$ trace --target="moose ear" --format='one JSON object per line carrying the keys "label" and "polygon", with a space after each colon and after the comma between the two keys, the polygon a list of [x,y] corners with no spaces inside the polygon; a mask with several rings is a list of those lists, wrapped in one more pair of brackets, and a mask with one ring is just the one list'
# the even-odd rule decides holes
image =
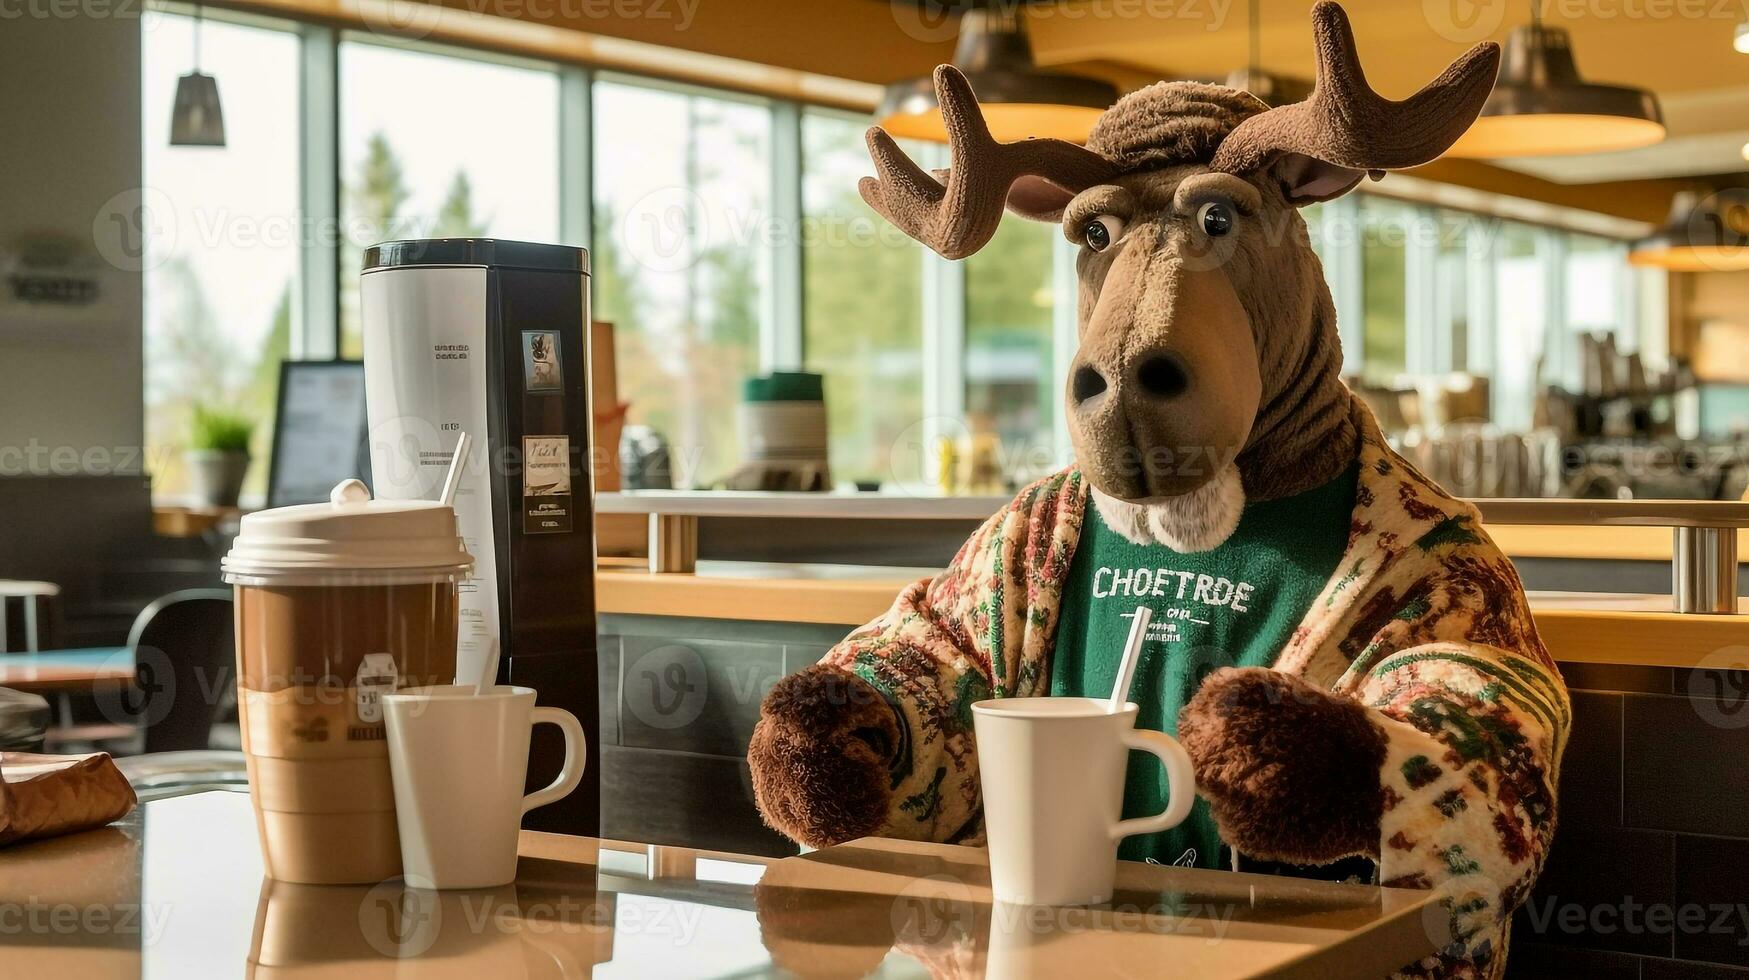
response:
{"label": "moose ear", "polygon": [[1075,196],[1075,192],[1045,178],[1034,175],[1021,175],[1009,188],[1006,199],[1007,210],[1026,219],[1049,223],[1059,222],[1066,208]]}
{"label": "moose ear", "polygon": [[1279,156],[1271,168],[1273,174],[1278,181],[1284,196],[1291,205],[1298,207],[1330,200],[1348,193],[1367,175],[1367,171],[1360,170],[1329,163],[1298,153],[1288,152]]}

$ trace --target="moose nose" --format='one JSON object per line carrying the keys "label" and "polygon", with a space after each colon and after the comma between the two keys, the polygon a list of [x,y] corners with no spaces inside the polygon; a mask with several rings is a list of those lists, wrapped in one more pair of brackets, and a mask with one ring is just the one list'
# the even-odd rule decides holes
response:
{"label": "moose nose", "polygon": [[1184,393],[1189,388],[1189,379],[1179,359],[1169,353],[1155,353],[1143,358],[1136,368],[1135,380],[1141,391],[1150,397],[1163,400],[1175,398]]}
{"label": "moose nose", "polygon": [[1082,365],[1073,372],[1071,397],[1078,406],[1104,393],[1109,386],[1105,378],[1097,369],[1089,365]]}

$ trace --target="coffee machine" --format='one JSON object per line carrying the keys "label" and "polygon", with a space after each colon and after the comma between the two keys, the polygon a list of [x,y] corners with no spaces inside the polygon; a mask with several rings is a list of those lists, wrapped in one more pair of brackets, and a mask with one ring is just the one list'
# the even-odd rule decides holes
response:
{"label": "coffee machine", "polygon": [[[570,710],[590,733],[585,783],[565,801],[529,813],[525,827],[581,835],[598,836],[600,767],[596,624],[593,593],[595,564],[588,339],[590,318],[588,253],[583,248],[492,239],[434,239],[383,243],[366,249],[360,285],[367,412],[375,496],[379,499],[437,498],[462,432],[472,442],[453,501],[461,533],[475,561],[475,574],[461,585],[457,677],[474,677],[483,669],[492,639],[502,645],[498,682],[536,688],[540,703]],[[546,785],[562,763],[563,745],[548,725],[537,727],[529,765],[530,788]]]}

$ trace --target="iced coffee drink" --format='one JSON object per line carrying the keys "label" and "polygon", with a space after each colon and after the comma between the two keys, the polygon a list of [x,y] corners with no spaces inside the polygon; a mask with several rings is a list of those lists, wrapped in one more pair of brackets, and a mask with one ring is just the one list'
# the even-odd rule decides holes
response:
{"label": "iced coffee drink", "polygon": [[329,503],[286,507],[244,516],[234,548],[223,561],[227,581],[234,585],[240,717],[243,744],[267,872],[274,879],[311,884],[373,883],[399,874],[400,860],[381,696],[403,687],[451,683],[456,665],[457,585],[471,567],[450,506],[426,501],[372,501],[361,483],[349,481],[336,488]]}

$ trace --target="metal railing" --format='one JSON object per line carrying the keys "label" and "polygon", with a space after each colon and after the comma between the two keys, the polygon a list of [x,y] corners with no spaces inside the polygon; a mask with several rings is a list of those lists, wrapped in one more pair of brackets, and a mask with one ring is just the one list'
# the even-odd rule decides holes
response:
{"label": "metal railing", "polygon": [[1737,612],[1738,574],[1737,529],[1749,527],[1749,503],[1730,501],[1633,500],[1581,500],[1530,498],[1473,499],[1486,524],[1593,527],[1647,526],[1672,528],[1672,605],[1676,613],[1727,614]]}
{"label": "metal railing", "polygon": [[[1749,527],[1749,503],[1729,501],[1630,500],[1586,500],[1539,498],[1486,498],[1469,500],[1481,512],[1485,524],[1572,527],[1668,527],[1672,529],[1672,606],[1677,613],[1724,614],[1737,612],[1738,556],[1736,530]],[[599,513],[649,515],[649,567],[652,572],[691,572],[697,567],[698,519],[704,517],[864,520],[981,520],[1008,503],[1009,497],[942,497],[879,495],[656,491],[600,494],[595,507]]]}

